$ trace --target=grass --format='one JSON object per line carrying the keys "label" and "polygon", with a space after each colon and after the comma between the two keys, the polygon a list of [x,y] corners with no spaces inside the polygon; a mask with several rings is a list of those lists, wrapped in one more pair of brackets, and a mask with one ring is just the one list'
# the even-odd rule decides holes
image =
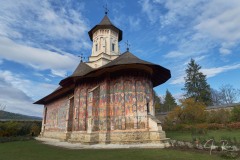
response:
{"label": "grass", "polygon": [[205,134],[192,135],[191,131],[166,131],[166,133],[167,137],[172,139],[184,141],[193,141],[193,138],[200,137],[207,140],[213,138],[213,136],[215,140],[219,142],[222,139],[229,139],[234,140],[234,138],[236,139],[239,144],[240,142],[240,131],[239,129],[237,130],[210,130]]}
{"label": "grass", "polygon": [[0,143],[0,159],[2,160],[6,159],[7,160],[55,160],[53,159],[62,160],[112,160],[110,159],[118,160],[122,159],[127,160],[135,160],[133,159],[142,160],[159,160],[159,159],[163,160],[167,159],[172,160],[214,160],[220,159],[220,157],[216,155],[211,156],[206,153],[199,153],[191,151],[184,151],[169,149],[114,149],[110,150],[108,149],[96,150],[92,149],[92,150],[87,149],[77,150],[73,150],[61,148],[56,147],[43,144],[35,140],[31,140],[29,141],[21,141],[4,143]]}

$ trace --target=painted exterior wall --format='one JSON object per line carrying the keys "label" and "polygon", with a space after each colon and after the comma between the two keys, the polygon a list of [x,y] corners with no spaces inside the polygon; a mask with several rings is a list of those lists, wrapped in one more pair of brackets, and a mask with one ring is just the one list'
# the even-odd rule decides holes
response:
{"label": "painted exterior wall", "polygon": [[68,122],[68,116],[70,103],[69,96],[71,95],[67,95],[54,101],[44,106],[44,115],[43,126],[42,130],[47,131],[56,131],[63,132],[67,130]]}
{"label": "painted exterior wall", "polygon": [[132,76],[131,74],[127,74],[112,78],[106,77],[97,82],[83,83],[79,83],[74,90],[74,104],[71,109],[71,99],[68,98],[72,95],[68,95],[46,105],[45,109],[46,118],[44,128],[45,131],[84,131],[88,132],[122,130],[147,129],[147,102],[152,112],[153,108],[153,99],[152,93],[153,93],[151,81],[146,76],[139,74],[139,76]]}

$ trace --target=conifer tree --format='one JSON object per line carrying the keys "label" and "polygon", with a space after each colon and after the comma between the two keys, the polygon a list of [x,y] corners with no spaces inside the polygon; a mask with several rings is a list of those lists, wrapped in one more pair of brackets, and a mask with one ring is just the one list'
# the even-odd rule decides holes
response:
{"label": "conifer tree", "polygon": [[155,111],[158,112],[161,110],[162,102],[161,104],[161,99],[160,98],[155,91],[156,90],[153,91],[154,95],[154,101]]}
{"label": "conifer tree", "polygon": [[185,97],[188,98],[192,98],[196,101],[194,102],[202,102],[206,105],[211,105],[212,103],[211,96],[211,92],[210,87],[206,80],[206,75],[204,75],[201,71],[200,73],[201,66],[197,64],[196,63],[193,59],[191,59],[186,70],[185,84],[183,90],[187,91],[186,92]]}
{"label": "conifer tree", "polygon": [[168,90],[166,90],[166,94],[163,105],[164,111],[170,111],[174,109],[177,105],[175,99],[172,95]]}

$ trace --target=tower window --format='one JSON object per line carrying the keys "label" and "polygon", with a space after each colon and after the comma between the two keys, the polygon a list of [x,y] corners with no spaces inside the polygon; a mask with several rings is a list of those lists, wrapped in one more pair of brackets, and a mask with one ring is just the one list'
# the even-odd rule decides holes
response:
{"label": "tower window", "polygon": [[112,51],[116,50],[115,49],[115,44],[112,44]]}
{"label": "tower window", "polygon": [[95,45],[95,49],[97,52],[98,48],[98,44]]}

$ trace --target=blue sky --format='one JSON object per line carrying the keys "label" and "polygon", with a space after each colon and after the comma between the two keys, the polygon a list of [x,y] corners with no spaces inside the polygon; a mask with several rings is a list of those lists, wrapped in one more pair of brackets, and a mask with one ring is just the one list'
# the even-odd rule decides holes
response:
{"label": "blue sky", "polygon": [[177,98],[181,97],[184,80],[186,66],[190,59],[194,58],[198,64],[202,65],[202,71],[207,77],[208,82],[212,88],[217,89],[225,84],[230,84],[235,88],[240,88],[240,17],[240,0],[234,0],[138,0],[134,1],[124,0],[64,0],[60,1],[34,0],[26,0],[22,1],[16,0],[0,1],[0,104],[6,105],[6,110],[8,111],[30,115],[41,116],[42,112],[42,106],[31,104],[35,101],[45,96],[51,92],[57,87],[60,80],[71,74],[79,63],[79,56],[82,52],[87,58],[91,53],[91,42],[88,36],[88,31],[93,27],[100,22],[104,15],[103,5],[107,2],[109,9],[109,17],[114,24],[123,31],[123,39],[120,43],[121,53],[126,50],[125,43],[128,39],[130,43],[130,51],[140,58],[163,66],[171,70],[172,78],[163,85],[156,87],[155,89],[159,95],[163,96],[167,89]]}

